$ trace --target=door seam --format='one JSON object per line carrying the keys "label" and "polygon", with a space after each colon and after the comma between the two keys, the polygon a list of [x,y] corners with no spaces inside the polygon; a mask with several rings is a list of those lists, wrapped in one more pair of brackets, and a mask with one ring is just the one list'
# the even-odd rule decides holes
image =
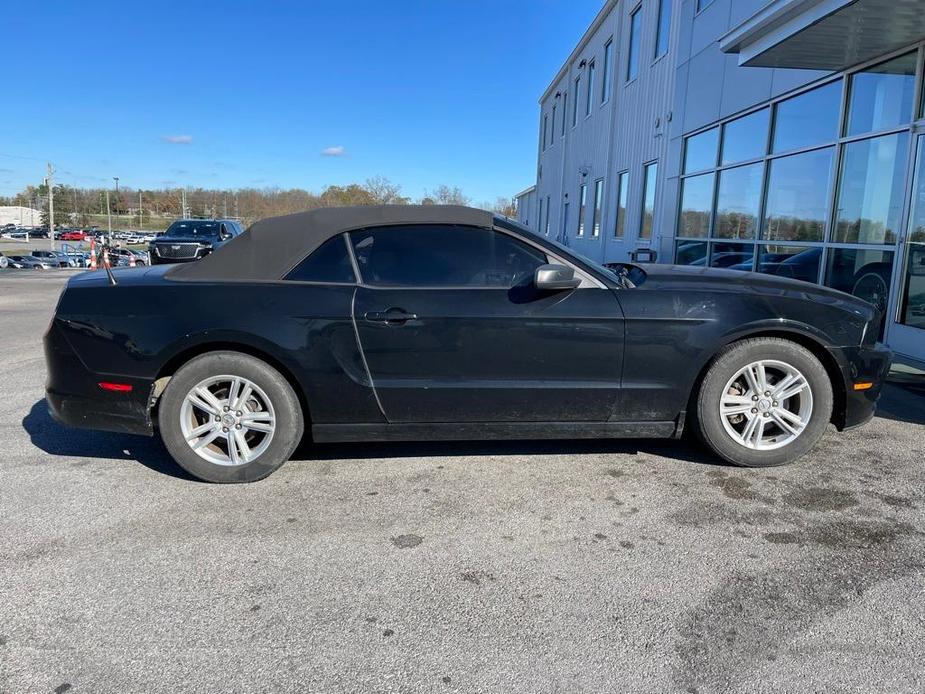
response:
{"label": "door seam", "polygon": [[362,363],[364,368],[377,405],[385,421],[389,423],[389,419],[385,412],[373,380],[361,342],[357,323],[355,306],[357,293],[360,287],[355,287],[351,302],[351,320],[358,349]]}

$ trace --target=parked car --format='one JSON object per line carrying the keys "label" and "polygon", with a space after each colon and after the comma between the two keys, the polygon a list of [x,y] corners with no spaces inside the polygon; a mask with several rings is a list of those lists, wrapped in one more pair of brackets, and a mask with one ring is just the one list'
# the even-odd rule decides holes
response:
{"label": "parked car", "polygon": [[16,255],[8,256],[9,266],[18,269],[48,269],[51,267],[44,259],[31,256]]}
{"label": "parked car", "polygon": [[77,267],[76,262],[72,261],[65,253],[57,251],[34,249],[30,252],[32,257],[39,258],[46,262],[49,266],[66,267]]}
{"label": "parked car", "polygon": [[103,273],[85,273],[69,279],[45,339],[48,403],[55,418],[72,426],[161,436],[174,459],[193,475],[213,482],[244,482],[263,478],[285,462],[308,428],[314,441],[348,441],[497,438],[677,437],[690,426],[719,458],[740,465],[763,466],[788,463],[813,448],[831,421],[840,431],[871,419],[892,354],[876,341],[881,314],[870,304],[832,289],[780,277],[719,269],[624,264],[614,273],[508,219],[470,208],[447,206],[374,206],[321,210],[264,220],[198,263],[143,269],[116,269],[114,286]]}
{"label": "parked car", "polygon": [[1,252],[0,253],[0,269],[5,269],[10,266],[9,265],[9,261],[7,257]]}
{"label": "parked car", "polygon": [[59,239],[66,241],[82,241],[86,240],[87,236],[85,232],[81,230],[72,230],[61,233]]}
{"label": "parked car", "polygon": [[151,264],[177,263],[195,261],[208,255],[242,233],[241,225],[236,220],[205,220],[190,219],[174,221],[163,234],[149,244],[149,252]]}
{"label": "parked car", "polygon": [[149,261],[148,254],[143,252],[124,248],[109,248],[110,261],[113,266],[130,266],[130,258],[134,257],[136,265],[147,265]]}

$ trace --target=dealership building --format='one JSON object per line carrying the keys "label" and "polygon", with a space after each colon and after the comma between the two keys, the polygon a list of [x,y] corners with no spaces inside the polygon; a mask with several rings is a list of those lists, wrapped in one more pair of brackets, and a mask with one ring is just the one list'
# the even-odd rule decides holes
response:
{"label": "dealership building", "polygon": [[923,88],[925,49],[925,10],[920,0],[608,0],[540,98],[538,162],[535,185],[518,195],[518,218],[537,233],[549,236],[598,261],[619,262],[634,258],[766,272],[825,284],[875,302],[886,310],[885,341],[905,360],[925,362],[925,114]]}

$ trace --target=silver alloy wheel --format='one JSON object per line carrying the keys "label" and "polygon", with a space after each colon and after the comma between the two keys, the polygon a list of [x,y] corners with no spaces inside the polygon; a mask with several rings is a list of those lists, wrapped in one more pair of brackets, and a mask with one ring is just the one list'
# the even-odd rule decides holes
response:
{"label": "silver alloy wheel", "polygon": [[727,434],[740,445],[753,450],[774,450],[790,444],[804,431],[811,419],[813,407],[813,395],[809,382],[800,371],[788,363],[777,360],[761,360],[749,364],[738,371],[725,385],[719,406],[722,423]]}
{"label": "silver alloy wheel", "polygon": [[203,380],[191,389],[184,399],[180,412],[180,424],[183,437],[196,454],[210,463],[227,466],[243,465],[259,457],[269,446],[275,433],[276,419],[272,403],[263,390],[246,378],[230,375],[219,375]]}

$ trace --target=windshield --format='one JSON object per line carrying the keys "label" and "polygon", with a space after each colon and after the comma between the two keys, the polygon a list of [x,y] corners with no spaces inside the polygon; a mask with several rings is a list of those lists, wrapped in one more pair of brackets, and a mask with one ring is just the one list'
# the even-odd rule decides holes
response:
{"label": "windshield", "polygon": [[175,222],[164,232],[163,236],[168,237],[217,237],[219,234],[220,222],[204,220],[205,221],[179,221]]}

